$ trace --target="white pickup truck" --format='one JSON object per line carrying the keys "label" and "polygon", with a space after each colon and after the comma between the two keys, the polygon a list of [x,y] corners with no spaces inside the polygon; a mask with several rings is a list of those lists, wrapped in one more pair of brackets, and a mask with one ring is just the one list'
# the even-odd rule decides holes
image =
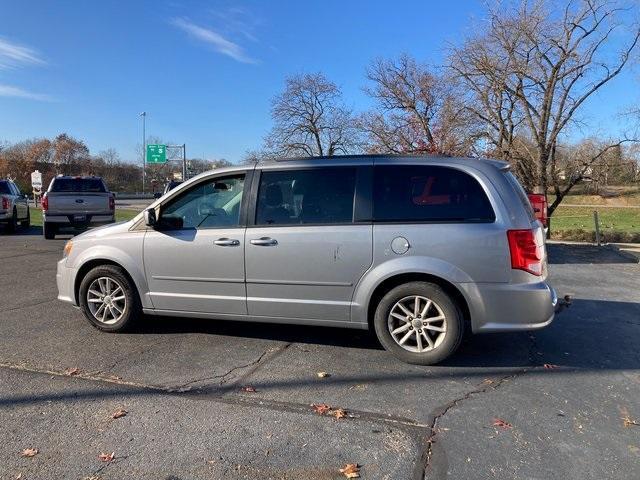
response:
{"label": "white pickup truck", "polygon": [[108,224],[115,222],[115,202],[114,195],[107,188],[102,178],[93,176],[87,177],[57,176],[51,182],[42,200],[43,220],[43,234],[46,239],[53,239],[58,231],[63,228],[72,228],[76,230],[85,230],[91,226]]}

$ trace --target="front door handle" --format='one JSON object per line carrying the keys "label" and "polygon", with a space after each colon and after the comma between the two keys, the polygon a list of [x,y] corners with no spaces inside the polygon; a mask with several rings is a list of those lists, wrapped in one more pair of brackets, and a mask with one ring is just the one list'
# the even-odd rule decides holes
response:
{"label": "front door handle", "polygon": [[278,244],[277,240],[273,239],[269,237],[261,237],[263,238],[249,240],[252,245],[263,246],[274,246]]}
{"label": "front door handle", "polygon": [[240,241],[236,239],[223,238],[219,238],[221,239],[218,239],[213,242],[215,245],[222,246],[236,246],[240,245]]}

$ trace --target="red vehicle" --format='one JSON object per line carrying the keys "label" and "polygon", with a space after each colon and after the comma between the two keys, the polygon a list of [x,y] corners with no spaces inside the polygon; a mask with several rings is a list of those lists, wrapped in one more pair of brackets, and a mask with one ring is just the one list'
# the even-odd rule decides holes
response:
{"label": "red vehicle", "polygon": [[542,194],[537,194],[529,193],[528,196],[531,204],[534,211],[535,217],[542,223],[545,228],[548,226],[548,206],[547,202],[546,195]]}

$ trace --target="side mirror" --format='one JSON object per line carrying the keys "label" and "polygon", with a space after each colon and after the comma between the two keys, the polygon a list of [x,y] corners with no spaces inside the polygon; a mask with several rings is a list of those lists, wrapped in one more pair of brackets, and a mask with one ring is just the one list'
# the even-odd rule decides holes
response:
{"label": "side mirror", "polygon": [[157,224],[156,213],[155,209],[153,208],[149,208],[144,211],[144,219],[146,226],[153,227]]}

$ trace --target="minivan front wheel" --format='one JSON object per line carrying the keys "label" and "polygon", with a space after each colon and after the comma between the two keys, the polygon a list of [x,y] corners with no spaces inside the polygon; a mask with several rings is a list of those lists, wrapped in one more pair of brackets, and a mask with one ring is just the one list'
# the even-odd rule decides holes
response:
{"label": "minivan front wheel", "polygon": [[445,291],[437,285],[427,282],[411,282],[393,288],[382,298],[377,307],[374,319],[374,325],[377,336],[383,347],[404,362],[422,365],[431,365],[441,362],[457,349],[461,341],[463,333],[463,318],[455,303]]}
{"label": "minivan front wheel", "polygon": [[83,278],[79,291],[81,309],[88,320],[97,329],[110,332],[119,332],[128,329],[140,314],[140,307],[136,289],[131,281],[120,267],[113,265],[103,265],[94,268]]}

